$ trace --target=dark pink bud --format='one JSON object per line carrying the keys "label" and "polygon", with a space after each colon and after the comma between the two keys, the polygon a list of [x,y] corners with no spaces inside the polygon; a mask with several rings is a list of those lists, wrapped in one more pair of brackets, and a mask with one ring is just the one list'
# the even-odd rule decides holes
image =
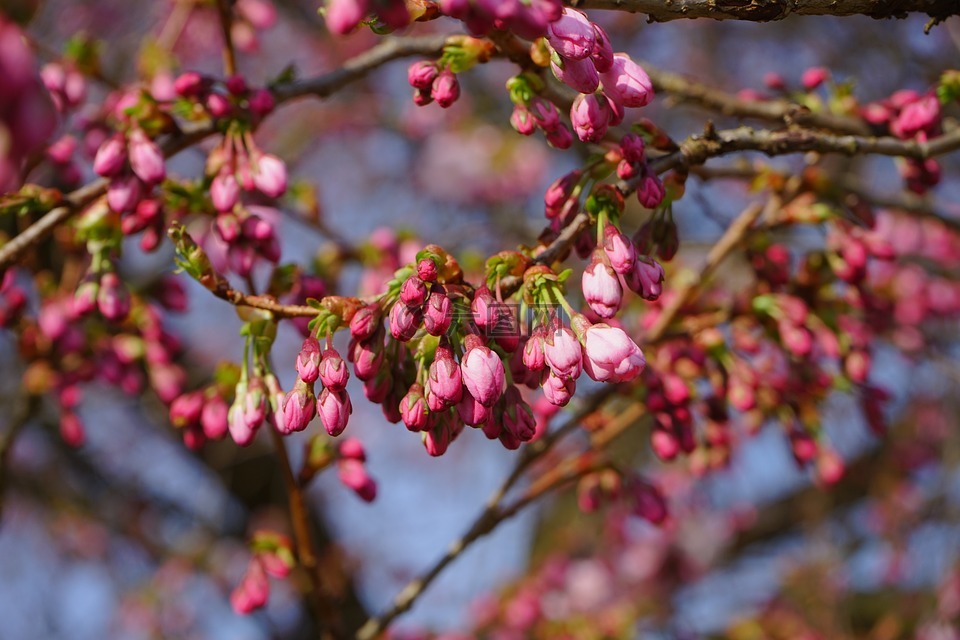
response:
{"label": "dark pink bud", "polygon": [[78,416],[73,411],[63,411],[60,418],[59,431],[64,443],[73,448],[79,448],[84,444],[86,437],[84,425]]}
{"label": "dark pink bud", "polygon": [[581,60],[589,57],[593,52],[597,43],[597,34],[594,26],[583,13],[570,8],[564,8],[561,18],[548,25],[547,40],[560,56],[568,60]]}
{"label": "dark pink bud", "polygon": [[903,139],[914,138],[918,133],[923,132],[930,134],[936,133],[939,129],[941,114],[940,102],[935,95],[927,95],[905,106],[889,126],[892,134]]}
{"label": "dark pink bud", "polygon": [[340,441],[337,451],[340,458],[355,460],[361,462],[366,462],[366,454],[362,442],[358,439],[351,436]]}
{"label": "dark pink bud", "polygon": [[456,76],[453,72],[448,69],[444,69],[437,77],[432,85],[431,96],[441,108],[448,108],[460,97],[460,86]]}
{"label": "dark pink bud", "polygon": [[268,90],[264,89],[256,89],[249,98],[249,106],[251,111],[257,116],[261,118],[271,113],[275,107],[275,100],[272,93]]}
{"label": "dark pink bud", "polygon": [[409,276],[401,286],[400,293],[400,298],[403,303],[409,306],[419,307],[427,300],[428,290],[424,282],[417,276]]}
{"label": "dark pink bud", "polygon": [[627,134],[621,140],[620,145],[621,153],[624,159],[631,163],[641,163],[645,161],[645,144],[643,138],[636,134]]}
{"label": "dark pink bud", "polygon": [[611,112],[608,102],[603,96],[592,93],[579,95],[575,100],[571,109],[570,117],[574,130],[581,141],[588,142],[599,142],[605,136],[610,122]]}
{"label": "dark pink bud", "polygon": [[136,129],[129,135],[129,162],[134,173],[146,184],[153,184],[161,182],[165,177],[164,157],[159,147],[151,140],[146,135],[141,129]]}
{"label": "dark pink bud", "polygon": [[554,129],[545,132],[545,136],[546,140],[551,147],[562,150],[570,148],[573,142],[573,135],[569,128],[565,125],[561,125]]}
{"label": "dark pink bud", "polygon": [[436,281],[439,275],[437,264],[431,258],[422,258],[417,265],[417,273],[420,279],[428,283],[432,283]]}
{"label": "dark pink bud", "polygon": [[622,302],[623,291],[618,278],[612,268],[606,264],[595,254],[593,260],[584,272],[582,278],[582,289],[585,300],[591,309],[602,318],[610,318],[616,315]]}
{"label": "dark pink bud", "polygon": [[249,381],[243,403],[243,419],[249,428],[254,429],[258,428],[266,418],[267,402],[267,396],[265,383],[262,379],[257,377]]}
{"label": "dark pink bud", "polygon": [[174,91],[182,97],[196,97],[203,91],[205,83],[204,78],[199,73],[190,71],[183,73],[174,80]]}
{"label": "dark pink bud", "polygon": [[356,312],[350,322],[349,328],[352,337],[359,341],[365,340],[371,337],[381,327],[382,315],[382,311],[379,305],[374,304],[363,307]]}
{"label": "dark pink bud", "polygon": [[813,67],[804,71],[801,77],[801,83],[806,91],[812,91],[818,87],[829,78],[830,74],[828,70],[823,67]]}
{"label": "dark pink bud", "polygon": [[638,516],[654,524],[661,524],[666,520],[668,513],[667,503],[661,491],[653,485],[639,480],[632,484],[633,513]]}
{"label": "dark pink bud", "polygon": [[332,349],[328,349],[323,352],[323,356],[319,366],[319,374],[321,381],[325,387],[335,391],[340,391],[345,389],[349,376],[349,371],[346,364],[336,350]]}
{"label": "dark pink bud", "polygon": [[304,341],[298,354],[296,364],[296,368],[300,379],[309,384],[316,382],[320,375],[320,365],[321,353],[319,341],[312,337],[308,337]]}
{"label": "dark pink bud", "polygon": [[362,381],[367,381],[373,379],[379,371],[383,362],[385,355],[382,343],[378,340],[368,340],[366,341],[352,341],[348,355],[353,363],[356,376]]}
{"label": "dark pink bud", "polygon": [[254,557],[250,562],[247,570],[241,581],[231,594],[230,599],[231,606],[237,614],[245,615],[265,605],[269,596],[269,579],[259,559]]}
{"label": "dark pink bud", "polygon": [[400,410],[403,421],[408,430],[416,432],[421,431],[427,426],[428,418],[427,404],[424,395],[424,390],[422,386],[418,384],[413,384],[400,403]]}
{"label": "dark pink bud", "polygon": [[649,77],[643,69],[626,54],[619,53],[614,55],[613,63],[610,69],[602,74],[604,91],[613,99],[625,107],[633,108],[646,106],[652,99],[655,94]]}
{"label": "dark pink bud", "polygon": [[200,423],[204,434],[208,439],[215,440],[222,438],[228,432],[228,406],[222,397],[215,395],[205,401],[200,418]]}
{"label": "dark pink bud", "polygon": [[489,407],[494,405],[503,392],[505,383],[505,371],[503,363],[499,356],[483,344],[481,339],[474,335],[468,335],[465,340],[466,350],[462,358],[460,366],[463,384],[472,396],[481,404]]}
{"label": "dark pink bud", "polygon": [[645,257],[637,260],[632,271],[625,279],[629,288],[646,300],[651,301],[657,300],[662,292],[662,286],[665,276],[663,268],[658,262],[650,258]]}
{"label": "dark pink bud", "polygon": [[665,196],[665,190],[663,185],[658,176],[648,171],[641,180],[637,187],[637,197],[641,205],[648,209],[654,209],[661,204]]}
{"label": "dark pink bud", "polygon": [[663,428],[655,428],[651,434],[651,447],[657,457],[665,461],[670,461],[676,458],[679,454],[681,449],[679,440],[674,433]]}
{"label": "dark pink bud", "polygon": [[393,381],[389,370],[381,370],[375,377],[370,380],[364,381],[364,395],[370,401],[377,404],[383,404],[389,395],[393,387]]}
{"label": "dark pink bud", "polygon": [[614,225],[607,225],[604,230],[604,251],[614,272],[621,274],[626,274],[633,270],[636,262],[636,252],[635,247],[631,239],[622,233]]}
{"label": "dark pink bud", "polygon": [[512,113],[510,119],[511,126],[519,133],[526,136],[532,135],[536,130],[537,124],[528,109],[522,105],[515,105]]}
{"label": "dark pink bud", "polygon": [[413,95],[413,101],[415,105],[423,107],[430,104],[433,102],[433,98],[429,89],[415,89]]}
{"label": "dark pink bud", "polygon": [[602,28],[595,24],[593,24],[596,37],[596,42],[590,56],[598,72],[603,73],[609,71],[613,64],[614,54],[611,43],[607,34]]}
{"label": "dark pink bud", "polygon": [[530,100],[528,107],[529,111],[537,125],[545,131],[549,131],[555,129],[560,126],[560,115],[556,106],[552,103],[537,96]]}
{"label": "dark pink bud", "polygon": [[256,169],[253,175],[253,181],[257,190],[271,198],[281,197],[287,188],[287,172],[286,167],[282,160],[271,154],[261,154],[256,161]]}
{"label": "dark pink bud", "polygon": [[391,334],[395,339],[405,342],[413,338],[420,326],[423,317],[423,313],[419,308],[409,307],[401,302],[398,302],[391,308],[389,316],[389,322]]}
{"label": "dark pink bud", "polygon": [[119,322],[126,318],[130,310],[130,295],[126,287],[115,272],[104,273],[101,278],[97,301],[98,309],[105,319],[115,322]]}
{"label": "dark pink bud", "polygon": [[126,143],[121,135],[115,135],[104,141],[100,146],[96,154],[93,165],[94,171],[99,175],[106,177],[112,177],[118,174],[124,167],[127,157]]}
{"label": "dark pink bud", "polygon": [[485,406],[478,401],[468,392],[464,392],[461,399],[457,405],[457,413],[461,420],[467,425],[476,427],[482,425],[488,421],[492,416],[493,411],[491,407]]}
{"label": "dark pink bud", "polygon": [[335,437],[341,434],[347,425],[349,417],[352,412],[352,406],[348,394],[344,391],[332,391],[325,388],[317,400],[317,411],[324,426],[329,435]]}
{"label": "dark pink bud", "polygon": [[493,315],[493,310],[496,304],[496,300],[485,285],[476,290],[471,306],[472,315],[475,323],[479,328],[484,329],[489,325],[495,323],[495,319]]}
{"label": "dark pink bud", "polygon": [[454,360],[451,350],[444,346],[438,346],[435,358],[429,369],[429,390],[443,405],[448,406],[454,405],[461,399],[463,383],[460,368]]}
{"label": "dark pink bud", "polygon": [[375,499],[377,492],[377,486],[375,482],[369,475],[364,464],[360,461],[352,459],[343,459],[338,464],[338,475],[341,482],[347,487],[353,490],[360,498],[366,502],[371,502]]}
{"label": "dark pink bud", "polygon": [[169,416],[171,424],[177,428],[184,428],[199,423],[204,404],[204,397],[202,392],[195,391],[178,396],[171,404],[169,411]]}
{"label": "dark pink bud", "polygon": [[207,109],[214,118],[223,118],[228,116],[232,111],[232,107],[228,99],[223,95],[216,93],[211,93],[206,100],[206,105]]}
{"label": "dark pink bud", "polygon": [[544,338],[541,330],[537,327],[524,346],[522,360],[523,364],[531,371],[539,371],[543,369],[545,365],[544,346]]}
{"label": "dark pink bud", "polygon": [[545,214],[548,219],[552,219],[558,217],[564,210],[576,187],[577,187],[582,176],[582,171],[575,170],[558,178],[547,190],[544,197],[545,209]]}
{"label": "dark pink bud", "polygon": [[423,323],[426,330],[429,334],[436,336],[444,335],[449,327],[452,320],[452,301],[447,295],[444,289],[435,285],[428,298],[423,313]]}
{"label": "dark pink bud", "polygon": [[325,17],[328,29],[333,33],[344,36],[358,26],[370,11],[368,0],[328,0],[326,4]]}
{"label": "dark pink bud", "polygon": [[534,436],[536,428],[536,422],[532,410],[527,403],[523,400],[519,391],[514,385],[509,385],[504,396],[504,400],[502,420],[504,429],[514,436],[518,441],[525,442],[530,441]]}
{"label": "dark pink bud", "polygon": [[108,186],[107,195],[107,202],[110,209],[119,213],[126,213],[134,210],[141,199],[143,194],[142,182],[135,175],[120,175],[112,178]]}
{"label": "dark pink bud", "polygon": [[439,71],[435,62],[425,61],[419,61],[410,65],[408,69],[408,81],[410,85],[416,89],[423,90],[430,89],[439,74]]}
{"label": "dark pink bud", "polygon": [[557,79],[581,94],[592,94],[600,87],[600,76],[592,60],[588,59],[580,60],[560,59],[551,61],[551,68]]}
{"label": "dark pink bud", "polygon": [[235,74],[229,77],[225,80],[225,86],[230,93],[235,96],[241,96],[247,93],[248,87],[246,80],[242,75]]}
{"label": "dark pink bud", "polygon": [[312,386],[300,378],[292,390],[286,395],[283,401],[282,428],[280,424],[276,425],[281,434],[285,435],[297,431],[304,431],[317,412],[316,399]]}

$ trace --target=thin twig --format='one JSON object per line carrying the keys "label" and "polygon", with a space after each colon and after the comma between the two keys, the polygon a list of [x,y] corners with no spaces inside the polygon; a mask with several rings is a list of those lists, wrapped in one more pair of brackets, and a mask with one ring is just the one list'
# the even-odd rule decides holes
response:
{"label": "thin twig", "polygon": [[0,524],[2,524],[2,515],[5,503],[5,498],[9,472],[9,457],[18,436],[40,406],[39,396],[28,394],[19,411],[14,415],[10,425],[0,441]]}
{"label": "thin twig", "polygon": [[223,60],[225,76],[230,77],[237,73],[236,55],[232,37],[232,10],[230,0],[217,0],[217,5],[223,40]]}

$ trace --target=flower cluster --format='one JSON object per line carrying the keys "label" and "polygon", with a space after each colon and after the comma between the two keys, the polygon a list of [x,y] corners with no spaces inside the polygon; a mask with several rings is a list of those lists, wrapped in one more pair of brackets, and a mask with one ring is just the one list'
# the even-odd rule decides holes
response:
{"label": "flower cluster", "polygon": [[269,599],[270,587],[269,577],[283,579],[289,575],[296,563],[291,542],[287,536],[269,531],[258,531],[251,537],[250,546],[253,553],[243,577],[230,595],[230,603],[234,611],[239,614],[247,614],[264,606]]}

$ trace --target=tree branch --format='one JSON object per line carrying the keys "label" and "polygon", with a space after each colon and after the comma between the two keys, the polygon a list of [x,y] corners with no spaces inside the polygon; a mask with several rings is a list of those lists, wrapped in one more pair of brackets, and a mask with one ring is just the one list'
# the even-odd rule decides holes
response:
{"label": "tree branch", "polygon": [[781,20],[791,15],[815,15],[839,17],[862,15],[878,19],[907,17],[911,13],[923,13],[939,21],[951,16],[960,15],[960,4],[953,0],[571,0],[570,4],[576,8],[614,10],[646,14],[651,22],[663,22],[681,19],[707,18],[717,20],[739,20],[760,22]]}

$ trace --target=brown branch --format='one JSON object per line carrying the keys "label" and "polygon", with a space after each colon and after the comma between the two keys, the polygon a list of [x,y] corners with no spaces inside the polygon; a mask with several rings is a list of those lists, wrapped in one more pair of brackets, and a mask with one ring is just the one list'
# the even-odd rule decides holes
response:
{"label": "brown branch", "polygon": [[232,38],[232,17],[231,0],[217,0],[217,6],[223,41],[223,58],[224,72],[227,77],[235,75],[237,71],[236,56]]}
{"label": "brown branch", "polygon": [[764,101],[744,100],[733,94],[713,88],[680,75],[662,70],[644,63],[644,68],[647,72],[656,91],[665,94],[678,101],[693,103],[727,116],[742,118],[750,118],[812,128],[826,129],[847,134],[869,136],[872,132],[871,127],[863,120],[859,118],[828,113],[816,113],[801,105],[782,99]]}
{"label": "brown branch", "polygon": [[40,406],[40,397],[29,393],[24,401],[20,410],[14,415],[10,425],[0,441],[0,523],[2,523],[2,515],[5,502],[6,489],[9,476],[9,457],[15,442],[20,433]]}
{"label": "brown branch", "polygon": [[892,18],[905,18],[911,13],[925,14],[939,21],[951,16],[960,15],[960,5],[954,0],[571,0],[570,5],[583,9],[604,9],[646,14],[652,22],[664,22],[679,19],[707,18],[717,20],[774,21],[783,19],[791,15],[815,15],[839,17],[862,15],[877,19]]}

